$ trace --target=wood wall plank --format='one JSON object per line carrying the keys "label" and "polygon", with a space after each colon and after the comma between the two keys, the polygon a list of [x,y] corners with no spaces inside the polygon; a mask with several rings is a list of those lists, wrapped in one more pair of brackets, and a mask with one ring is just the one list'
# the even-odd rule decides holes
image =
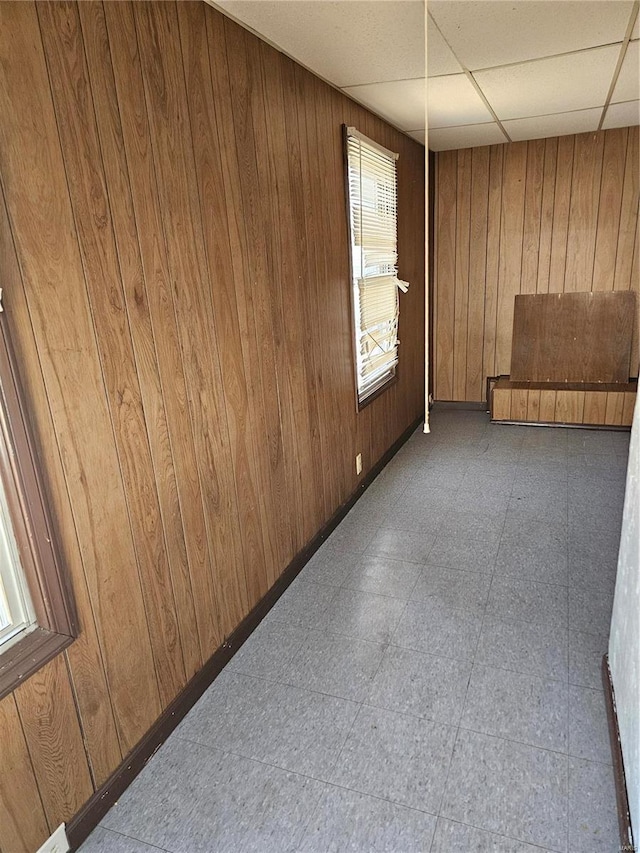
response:
{"label": "wood wall plank", "polygon": [[92,318],[97,340],[125,492],[162,704],[167,705],[187,682],[176,615],[176,606],[142,400],[111,216],[111,212],[84,54],[78,7],[73,2],[38,5],[38,9],[65,166]]}
{"label": "wood wall plank", "polygon": [[[0,704],[0,737],[11,744],[0,770],[0,851],[34,850],[61,821],[69,819],[137,743],[162,710],[357,486],[353,456],[362,451],[365,473],[422,412],[424,365],[424,149],[202,2],[57,4],[0,3],[0,189],[0,255],[9,325],[15,339],[45,480],[78,608],[81,637]],[[342,124],[353,125],[398,153],[398,270],[412,286],[402,298],[398,381],[362,412],[356,411]],[[467,327],[463,309],[457,326],[471,353],[485,350],[481,326]],[[481,305],[483,255],[472,255],[478,287],[470,301]],[[483,209],[483,175],[478,166],[475,203]],[[453,341],[454,301],[448,308]],[[478,394],[478,375],[469,380]]]}
{"label": "wood wall plank", "polygon": [[489,186],[489,149],[485,147],[472,149],[472,158],[469,259],[469,286],[467,333],[467,362],[465,399],[481,401],[485,393],[483,373],[483,336],[484,326],[487,250],[487,226]]}
{"label": "wood wall plank", "polygon": [[81,634],[67,651],[84,737],[87,743],[93,777],[97,785],[102,784],[118,765],[122,757],[108,685],[85,573],[59,449],[51,416],[50,406],[35,339],[32,332],[29,311],[4,203],[3,196],[0,205],[0,264],[6,296],[4,300],[7,321],[21,371],[20,380],[31,406],[31,424],[40,453],[48,504],[53,515],[63,561],[69,572],[81,621]]}
{"label": "wood wall plank", "polygon": [[44,808],[51,832],[62,822],[70,819],[94,791],[64,656],[57,656],[20,686],[14,694]]}
{"label": "wood wall plank", "polygon": [[[6,202],[62,458],[109,683],[121,743],[126,751],[137,742],[160,712],[158,686],[124,490],[86,292],[79,246],[77,241],[35,7],[28,3],[0,3],[0,55],[5,71],[0,80],[0,103],[4,119],[0,128],[0,158]],[[21,55],[20,65],[12,60]]]}
{"label": "wood wall plank", "polygon": [[0,753],[2,760],[0,776],[0,833],[3,849],[12,853],[32,853],[40,847],[49,835],[51,830],[48,824],[24,733],[22,729],[14,696],[10,694],[0,702]]}
{"label": "wood wall plank", "polygon": [[[638,330],[640,315],[640,251],[635,235],[639,226],[640,171],[638,150],[639,130],[634,127],[550,139],[472,149],[472,164],[489,161],[487,220],[482,206],[478,208],[480,189],[475,183],[479,170],[472,170],[469,188],[459,186],[462,173],[457,161],[462,152],[449,151],[436,154],[436,173],[434,321],[434,395],[436,400],[460,400],[459,377],[466,374],[465,401],[484,399],[487,377],[510,373],[514,297],[519,293],[547,293],[634,290],[637,296],[631,360],[631,376],[638,376]],[[453,313],[467,305],[467,337],[464,343],[454,333]],[[471,192],[470,230],[461,225],[455,206]],[[482,373],[479,377],[477,351],[482,326]],[[461,261],[468,249],[470,261],[468,270]],[[485,253],[484,282],[478,279]],[[455,376],[458,380],[457,394],[453,392]],[[478,298],[484,289],[484,301]]]}
{"label": "wood wall plank", "polygon": [[470,292],[469,265],[471,187],[472,179],[472,152],[470,148],[458,151],[456,191],[456,237],[454,319],[453,399],[458,400],[465,399],[468,361],[467,346],[468,317]]}

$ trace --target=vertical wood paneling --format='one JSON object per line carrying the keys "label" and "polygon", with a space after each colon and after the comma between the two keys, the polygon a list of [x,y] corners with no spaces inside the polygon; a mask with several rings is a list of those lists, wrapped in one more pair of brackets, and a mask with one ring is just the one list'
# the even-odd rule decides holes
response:
{"label": "vertical wood paneling", "polygon": [[538,270],[539,255],[541,246],[541,221],[543,194],[545,155],[545,140],[530,140],[527,145],[527,161],[524,222],[523,229],[523,247],[521,280],[520,293],[529,294],[537,292]]}
{"label": "vertical wood paneling", "polygon": [[471,163],[471,149],[464,149],[458,152],[456,192],[456,244],[455,277],[454,320],[453,400],[464,400],[466,393],[467,361],[467,338],[470,289],[469,268],[471,187],[472,178]]}
{"label": "vertical wood paneling", "polygon": [[100,639],[121,743],[127,751],[136,743],[160,712],[158,689],[141,586],[138,575],[122,479],[86,293],[79,247],[75,231],[35,7],[27,3],[0,3],[0,56],[4,71],[0,78],[0,104],[4,119],[0,126],[0,159],[6,201],[59,444]]}
{"label": "vertical wood paneling", "polygon": [[82,629],[79,637],[67,650],[74,689],[78,704],[83,733],[88,749],[95,784],[101,785],[122,760],[113,710],[85,574],[59,450],[52,421],[48,398],[34,337],[23,285],[12,240],[3,197],[0,206],[0,264],[5,292],[6,315],[13,341],[18,344],[17,357],[22,368],[20,378],[31,406],[33,429],[37,426],[36,441],[40,448],[49,505],[54,513],[59,545],[72,582],[77,608],[81,615]]}
{"label": "vertical wood paneling", "polygon": [[72,817],[94,791],[90,774],[65,662],[63,656],[58,656],[20,686],[14,694],[50,830],[55,829],[59,823]]}
{"label": "vertical wood paneling", "polygon": [[[632,127],[550,139],[472,149],[472,172],[468,188],[461,187],[460,151],[439,152],[436,156],[436,188],[434,320],[434,399],[480,401],[485,395],[487,377],[510,372],[514,295],[524,293],[633,289],[637,294],[640,311],[640,276],[636,238],[640,191],[638,127]],[[487,212],[478,201],[482,191],[476,180],[483,174],[475,165],[489,162]],[[467,305],[467,337],[463,344],[454,333],[454,311],[457,323],[463,305]],[[638,320],[636,316],[632,347],[631,376],[638,376]],[[470,227],[463,225],[456,207],[471,193]],[[453,378],[467,376],[463,397]],[[478,375],[479,335],[482,339],[482,375]],[[469,271],[462,260],[469,251]],[[540,397],[539,408],[552,405]],[[484,274],[481,258],[485,252]]]}
{"label": "vertical wood paneling", "polygon": [[[212,560],[207,536],[202,493],[197,463],[183,361],[172,294],[169,268],[163,228],[163,217],[152,156],[143,82],[132,11],[128,4],[117,6],[108,2],[104,8],[117,97],[117,109],[122,127],[124,150],[128,166],[134,215],[136,222],[144,279],[144,289],[133,293],[134,301],[141,309],[148,303],[161,378],[163,399],[166,407],[181,510],[193,586],[198,630],[204,659],[208,658],[222,641],[218,599],[214,593]],[[99,65],[95,62],[90,65],[94,77],[102,76],[99,69],[109,68],[104,56]],[[82,13],[86,18],[87,11],[83,6]]]}
{"label": "vertical wood paneling", "polygon": [[436,239],[438,247],[437,260],[437,279],[438,285],[435,295],[435,348],[436,363],[434,373],[438,398],[445,400],[453,400],[454,378],[454,309],[456,274],[455,270],[457,249],[456,212],[457,158],[456,152],[442,152],[437,159],[437,180],[436,203],[437,210]]}
{"label": "vertical wood paneling", "polygon": [[486,146],[472,150],[469,264],[469,287],[467,333],[467,362],[465,399],[481,401],[485,393],[483,386],[483,343],[487,249],[487,230],[489,179],[489,150]]}
{"label": "vertical wood paneling", "polygon": [[584,290],[586,283],[592,282],[601,186],[603,151],[605,133],[583,133],[575,137],[573,173],[567,244],[567,254],[564,287],[564,292]]}
{"label": "vertical wood paneling", "polygon": [[502,207],[500,245],[500,259],[498,277],[498,304],[496,346],[496,370],[499,375],[509,373],[511,342],[511,330],[513,321],[514,297],[520,292],[523,246],[524,209],[527,167],[527,142],[508,145],[505,152],[502,198]]}
{"label": "vertical wood paneling", "polygon": [[162,704],[166,705],[187,682],[176,615],[176,607],[142,401],[113,230],[93,105],[88,83],[78,9],[74,3],[39,4],[38,8],[73,212],[83,264],[93,324],[100,352],[102,372],[108,393],[111,416],[136,552]]}
{"label": "vertical wood paneling", "polygon": [[[496,346],[498,295],[498,284],[500,261],[500,245],[504,156],[507,145],[490,146],[490,170],[487,233],[487,249],[485,295],[483,356],[483,372],[485,377],[496,375]],[[435,289],[438,296],[441,289],[438,278]],[[437,398],[440,399],[440,390],[436,388]],[[436,323],[435,335],[440,334]]]}
{"label": "vertical wood paneling", "polygon": [[[353,456],[362,451],[366,472],[421,412],[424,368],[424,149],[202,3],[0,3],[0,180],[0,262],[6,306],[61,544],[77,603],[82,633],[76,642],[0,704],[3,765],[0,769],[0,851],[35,850],[54,827],[71,817],[150,727],[160,713],[357,485]],[[412,287],[401,299],[399,381],[361,412],[356,411],[342,136],[343,121],[399,152],[399,268]],[[478,288],[443,307],[451,329],[480,362],[485,344],[481,327],[466,318],[482,304],[484,248],[468,242],[465,260]],[[487,216],[490,153],[477,152],[475,191],[463,190],[468,222],[471,203]],[[479,376],[460,362],[460,393],[480,393]],[[455,247],[456,178],[450,242]]]}
{"label": "vertical wood paneling", "polygon": [[10,694],[0,702],[0,738],[2,761],[0,773],[0,833],[3,849],[15,853],[31,853],[39,848],[50,832],[27,745],[20,721],[14,696]]}

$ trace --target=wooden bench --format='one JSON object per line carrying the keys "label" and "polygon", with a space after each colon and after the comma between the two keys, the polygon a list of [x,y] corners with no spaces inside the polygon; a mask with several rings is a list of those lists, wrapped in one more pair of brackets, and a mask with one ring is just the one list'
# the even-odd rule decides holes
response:
{"label": "wooden bench", "polygon": [[631,425],[637,390],[637,380],[629,380],[631,365],[636,359],[632,352],[635,306],[635,296],[633,292],[573,293],[521,295],[515,296],[511,364],[511,375],[488,381],[491,419],[496,421],[589,426],[626,427]]}
{"label": "wooden bench", "polygon": [[566,383],[519,381],[512,380],[507,376],[502,376],[494,383],[490,395],[490,410],[491,420],[497,422],[619,427],[630,427],[637,393],[637,381],[622,383]]}

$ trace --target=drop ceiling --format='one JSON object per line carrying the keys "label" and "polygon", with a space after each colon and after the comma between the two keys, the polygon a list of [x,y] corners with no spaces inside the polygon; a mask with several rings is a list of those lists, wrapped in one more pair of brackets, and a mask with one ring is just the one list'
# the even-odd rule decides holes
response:
{"label": "drop ceiling", "polygon": [[[640,68],[638,0],[428,0],[427,6],[422,0],[218,0],[212,4],[423,144],[427,120],[431,150],[468,147],[640,124]],[[425,111],[425,9],[428,51],[427,70],[428,107]]]}

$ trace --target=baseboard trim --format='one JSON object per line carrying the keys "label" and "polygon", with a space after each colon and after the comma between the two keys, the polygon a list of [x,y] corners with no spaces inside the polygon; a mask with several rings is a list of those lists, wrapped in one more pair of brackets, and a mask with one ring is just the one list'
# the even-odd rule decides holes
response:
{"label": "baseboard trim", "polygon": [[300,572],[309,560],[342,520],[368,487],[422,422],[422,415],[411,424],[366,475],[352,494],[339,508],[305,548],[297,554],[277,581],[167,708],[120,765],[67,824],[67,834],[71,850],[75,852],[135,778],[188,712],[213,682],[217,676]]}
{"label": "baseboard trim", "polygon": [[602,677],[609,728],[616,793],[621,850],[628,851],[637,850],[634,845],[626,782],[614,690],[608,656],[604,654],[602,662]]}

